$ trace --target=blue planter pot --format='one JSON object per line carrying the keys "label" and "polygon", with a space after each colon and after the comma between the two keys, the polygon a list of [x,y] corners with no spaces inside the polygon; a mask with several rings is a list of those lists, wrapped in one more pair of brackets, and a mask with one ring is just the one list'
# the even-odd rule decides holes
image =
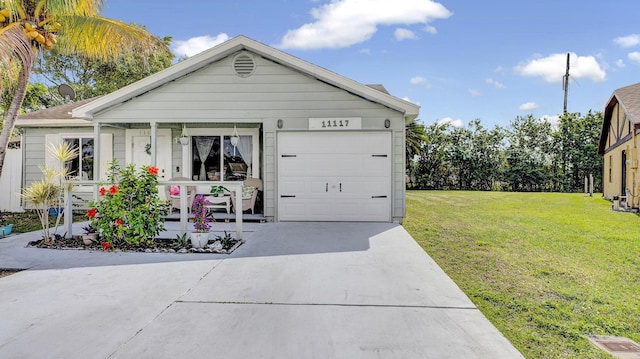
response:
{"label": "blue planter pot", "polygon": [[64,209],[62,208],[50,208],[49,211],[49,216],[54,217],[56,217],[60,214],[58,213],[62,214]]}
{"label": "blue planter pot", "polygon": [[0,236],[4,237],[12,233],[13,224],[6,224],[8,225],[0,226]]}

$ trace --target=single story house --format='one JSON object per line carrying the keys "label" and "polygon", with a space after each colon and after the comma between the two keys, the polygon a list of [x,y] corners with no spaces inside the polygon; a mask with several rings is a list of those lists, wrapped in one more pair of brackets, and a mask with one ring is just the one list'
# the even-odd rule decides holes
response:
{"label": "single story house", "polygon": [[46,144],[70,141],[82,149],[80,157],[73,166],[80,179],[87,180],[105,180],[105,163],[114,158],[121,163],[150,164],[160,168],[160,181],[181,177],[199,181],[241,181],[251,177],[263,180],[262,212],[268,221],[386,221],[401,222],[405,215],[405,122],[418,116],[419,106],[391,95],[380,85],[365,85],[243,36],[239,36],[112,93],[84,102],[77,102],[44,111],[38,119],[38,112],[21,116],[17,124],[24,136],[25,185],[41,177],[36,165],[46,162]]}
{"label": "single story house", "polygon": [[606,105],[604,111],[604,119],[599,144],[598,153],[604,157],[603,190],[604,198],[611,199],[615,196],[619,197],[623,204],[633,208],[639,208],[640,184],[640,171],[638,171],[638,161],[640,157],[639,143],[640,125],[640,83],[615,90]]}

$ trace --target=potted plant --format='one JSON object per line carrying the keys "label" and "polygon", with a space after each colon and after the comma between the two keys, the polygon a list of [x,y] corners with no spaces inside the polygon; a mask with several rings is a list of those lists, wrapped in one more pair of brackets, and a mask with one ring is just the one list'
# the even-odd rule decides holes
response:
{"label": "potted plant", "polygon": [[84,245],[91,245],[93,242],[98,240],[99,234],[96,228],[90,224],[82,228],[85,232],[82,237]]}
{"label": "potted plant", "polygon": [[3,216],[1,217],[0,226],[0,237],[3,237],[8,235],[12,233],[13,224],[11,224],[7,223],[8,219],[8,216]]}
{"label": "potted plant", "polygon": [[216,196],[224,195],[225,193],[229,192],[227,188],[221,185],[213,185],[212,187],[211,185],[210,193]]}
{"label": "potted plant", "polygon": [[190,238],[193,248],[204,248],[208,244],[210,224],[209,225],[210,220],[207,215],[207,210],[206,206],[210,203],[206,197],[198,194],[194,199],[192,210],[194,227],[196,232],[192,233]]}

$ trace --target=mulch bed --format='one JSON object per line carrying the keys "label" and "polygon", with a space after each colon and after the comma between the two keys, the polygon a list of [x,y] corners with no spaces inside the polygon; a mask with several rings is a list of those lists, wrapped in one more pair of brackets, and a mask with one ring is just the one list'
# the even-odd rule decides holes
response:
{"label": "mulch bed", "polygon": [[[157,238],[153,243],[144,243],[139,245],[127,244],[106,251],[127,252],[154,253],[208,253],[229,254],[243,244],[244,240],[231,239],[226,246],[220,246],[219,241],[210,240],[207,248],[192,248],[188,243],[180,245],[176,243],[175,239],[165,239]],[[80,236],[74,236],[73,238],[56,240],[54,244],[50,245],[43,243],[43,240],[32,241],[28,243],[28,246],[40,248],[68,250],[87,250],[104,251],[100,241],[94,242],[90,245],[85,245]]]}

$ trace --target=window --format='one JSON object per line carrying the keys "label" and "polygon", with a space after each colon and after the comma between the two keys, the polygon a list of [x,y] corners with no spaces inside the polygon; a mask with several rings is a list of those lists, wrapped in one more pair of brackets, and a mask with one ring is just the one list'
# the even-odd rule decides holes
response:
{"label": "window", "polygon": [[236,144],[234,145],[231,140],[231,136],[225,135],[217,136],[192,136],[192,167],[191,172],[193,180],[208,181],[242,181],[249,177],[252,177],[254,166],[254,135],[240,135]]}
{"label": "window", "polygon": [[94,147],[94,141],[93,137],[66,137],[62,139],[66,143],[70,144],[72,148],[78,148],[79,155],[74,159],[65,163],[65,167],[68,169],[69,176],[84,180],[93,180]]}
{"label": "window", "polygon": [[612,181],[612,155],[610,155],[609,158],[609,183],[613,182]]}

